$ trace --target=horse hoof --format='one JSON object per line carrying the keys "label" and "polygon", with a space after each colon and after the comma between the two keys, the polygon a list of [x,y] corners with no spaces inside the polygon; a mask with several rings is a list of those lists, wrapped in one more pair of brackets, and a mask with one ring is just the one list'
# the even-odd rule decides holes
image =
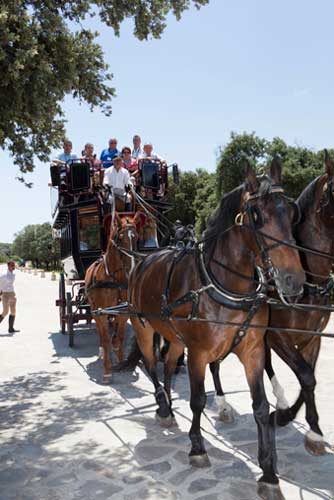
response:
{"label": "horse hoof", "polygon": [[275,424],[278,426],[283,427],[289,424],[293,419],[292,415],[291,414],[290,409],[283,410],[277,409],[276,412],[273,413],[275,420]]}
{"label": "horse hoof", "polygon": [[211,465],[209,458],[206,452],[205,454],[197,455],[190,455],[189,458],[189,462],[191,466],[199,468],[203,468],[210,467]]}
{"label": "horse hoof", "polygon": [[227,407],[219,411],[219,420],[224,423],[226,424],[230,424],[234,423],[235,419],[234,416],[234,412],[232,408],[233,407]]}
{"label": "horse hoof", "polygon": [[[264,500],[285,500],[285,499],[284,495],[283,495],[279,485],[261,481],[262,477],[259,481],[257,486],[257,490],[258,496]],[[276,477],[277,481],[279,480]]]}
{"label": "horse hoof", "polygon": [[173,415],[170,415],[166,417],[161,417],[156,411],[155,417],[160,426],[164,428],[169,428],[176,424],[176,421]]}
{"label": "horse hoof", "polygon": [[106,384],[110,384],[112,379],[112,375],[111,373],[109,374],[104,374],[103,376],[102,383],[108,385]]}
{"label": "horse hoof", "polygon": [[325,445],[323,439],[323,437],[311,431],[309,431],[305,436],[304,443],[305,449],[312,455],[317,456],[321,456],[325,454],[326,454]]}

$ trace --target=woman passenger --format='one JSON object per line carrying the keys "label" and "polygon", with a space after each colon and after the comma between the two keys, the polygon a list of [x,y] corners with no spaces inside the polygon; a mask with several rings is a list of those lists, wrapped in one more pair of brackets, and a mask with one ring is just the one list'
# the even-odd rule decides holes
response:
{"label": "woman passenger", "polygon": [[122,152],[121,150],[121,155],[123,162],[123,166],[129,171],[130,175],[135,177],[138,173],[138,171],[137,166],[138,168],[137,160],[131,156],[131,149],[128,147],[123,147]]}

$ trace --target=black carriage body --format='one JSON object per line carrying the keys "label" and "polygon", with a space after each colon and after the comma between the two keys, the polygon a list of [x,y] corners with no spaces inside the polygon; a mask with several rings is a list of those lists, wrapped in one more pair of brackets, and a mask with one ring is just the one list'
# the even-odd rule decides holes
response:
{"label": "black carriage body", "polygon": [[138,176],[137,190],[142,197],[150,204],[162,210],[166,209],[170,206],[166,200],[168,192],[168,168],[166,162],[162,160],[153,158],[144,158],[139,160],[138,164],[139,178]]}
{"label": "black carriage body", "polygon": [[103,207],[98,194],[91,187],[92,172],[90,164],[84,161],[74,160],[69,165],[58,167],[58,173],[55,172],[54,166],[51,166],[51,177],[53,187],[57,187],[57,200],[54,212],[53,230],[60,241],[60,253],[65,275],[68,280],[83,280],[87,269],[101,254],[105,244],[105,235],[103,229]]}
{"label": "black carriage body", "polygon": [[65,275],[68,279],[73,280],[78,279],[83,280],[87,269],[101,254],[105,244],[102,219],[103,217],[101,207],[94,196],[91,200],[87,200],[74,204],[69,207],[62,207],[58,209],[53,226],[58,233],[60,241],[60,253]]}

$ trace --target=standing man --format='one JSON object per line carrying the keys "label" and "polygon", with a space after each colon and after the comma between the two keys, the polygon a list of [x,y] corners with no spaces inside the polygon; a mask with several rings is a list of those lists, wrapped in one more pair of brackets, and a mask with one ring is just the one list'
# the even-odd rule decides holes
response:
{"label": "standing man", "polygon": [[0,294],[2,295],[3,307],[3,311],[0,317],[0,322],[4,319],[10,309],[9,322],[9,326],[8,333],[14,333],[20,331],[14,329],[14,324],[16,312],[16,297],[14,289],[14,284],[15,276],[14,272],[15,268],[15,261],[7,261],[7,272],[0,276]]}
{"label": "standing man", "polygon": [[100,159],[104,168],[108,168],[112,166],[114,157],[120,155],[120,153],[117,148],[117,139],[112,137],[109,141],[109,148],[103,150],[100,156]]}
{"label": "standing man", "polygon": [[141,157],[142,153],[141,144],[141,139],[139,135],[134,135],[133,139],[133,143],[132,158],[136,159],[137,160]]}
{"label": "standing man", "polygon": [[76,159],[77,157],[76,155],[71,153],[72,151],[72,142],[69,140],[65,140],[63,144],[63,153],[62,153],[58,156],[58,160],[60,160],[64,162],[66,162],[72,159]]}

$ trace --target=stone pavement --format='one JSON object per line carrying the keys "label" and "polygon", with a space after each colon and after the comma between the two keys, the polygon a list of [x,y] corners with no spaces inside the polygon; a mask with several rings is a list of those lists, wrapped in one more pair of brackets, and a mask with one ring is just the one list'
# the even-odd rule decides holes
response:
{"label": "stone pavement", "polygon": [[[22,331],[12,336],[7,334],[7,324],[0,324],[0,500],[135,500],[140,499],[251,500],[259,498],[292,500],[334,499],[334,455],[329,451],[324,457],[312,457],[304,450],[303,439],[306,427],[302,411],[295,423],[277,431],[278,466],[280,473],[280,491],[258,491],[256,481],[260,473],[257,463],[257,437],[248,389],[241,365],[233,354],[224,363],[221,370],[228,397],[236,412],[236,424],[225,425],[218,420],[211,377],[207,376],[206,384],[209,402],[201,424],[212,466],[206,469],[194,469],[187,464],[190,445],[188,437],[191,416],[187,375],[185,371],[175,379],[173,395],[177,425],[170,429],[162,429],[154,419],[155,405],[151,383],[141,368],[137,368],[134,374],[116,372],[111,386],[101,385],[101,362],[97,359],[98,343],[94,331],[83,326],[76,337],[74,350],[67,347],[67,337],[58,333],[58,311],[54,305],[59,285],[49,279],[17,272],[18,317],[17,325]],[[334,395],[332,390],[334,353],[333,340],[323,342],[318,371],[317,401],[323,431],[328,445],[334,443]],[[289,400],[293,401],[297,393],[297,385],[294,375],[275,357],[275,367]],[[269,385],[268,397],[274,402]]]}

